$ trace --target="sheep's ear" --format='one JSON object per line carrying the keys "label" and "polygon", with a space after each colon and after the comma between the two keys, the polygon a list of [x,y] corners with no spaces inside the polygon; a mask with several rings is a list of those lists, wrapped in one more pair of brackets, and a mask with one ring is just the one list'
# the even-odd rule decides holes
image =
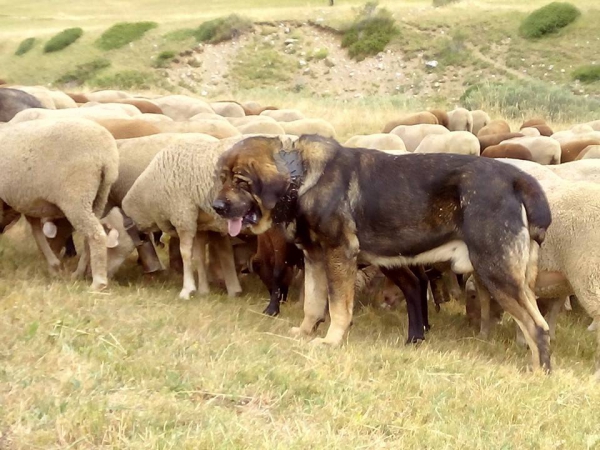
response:
{"label": "sheep's ear", "polygon": [[119,231],[113,228],[108,232],[106,244],[107,248],[114,248],[118,246],[119,242]]}
{"label": "sheep's ear", "polygon": [[50,239],[54,239],[57,235],[57,228],[55,224],[51,221],[46,221],[43,225],[42,229],[45,236]]}

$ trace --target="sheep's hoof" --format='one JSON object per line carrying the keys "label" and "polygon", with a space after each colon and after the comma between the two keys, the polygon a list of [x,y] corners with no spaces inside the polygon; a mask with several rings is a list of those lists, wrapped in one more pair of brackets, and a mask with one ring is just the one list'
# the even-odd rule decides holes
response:
{"label": "sheep's hoof", "polygon": [[280,311],[279,305],[273,306],[269,304],[265,310],[264,309],[263,314],[274,317],[278,315],[279,315]]}
{"label": "sheep's hoof", "polygon": [[313,347],[318,347],[325,346],[336,347],[340,346],[341,342],[341,341],[329,339],[327,337],[323,338],[315,338],[309,342],[309,345]]}
{"label": "sheep's hoof", "polygon": [[94,292],[99,292],[103,291],[107,288],[108,284],[107,282],[93,282],[91,286],[91,291]]}
{"label": "sheep's hoof", "polygon": [[305,331],[305,330],[300,327],[292,327],[290,331],[290,334],[295,337],[299,338],[303,338],[308,337],[312,334]]}
{"label": "sheep's hoof", "polygon": [[179,297],[180,299],[185,300],[189,300],[192,294],[193,295],[195,292],[195,290],[189,290],[183,289],[180,294]]}
{"label": "sheep's hoof", "polygon": [[242,290],[241,289],[237,289],[227,293],[230,298],[236,298],[241,296],[242,292]]}

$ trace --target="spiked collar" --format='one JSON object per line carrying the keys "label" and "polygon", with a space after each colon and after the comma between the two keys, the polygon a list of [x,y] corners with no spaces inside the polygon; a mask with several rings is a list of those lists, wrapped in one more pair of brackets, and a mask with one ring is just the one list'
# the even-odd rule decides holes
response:
{"label": "spiked collar", "polygon": [[295,218],[297,210],[298,191],[303,181],[304,175],[304,165],[301,156],[297,150],[289,150],[283,149],[277,154],[276,163],[279,170],[283,169],[288,171],[290,175],[290,183],[286,192],[279,200],[276,204],[272,214],[273,222],[277,224],[290,224]]}

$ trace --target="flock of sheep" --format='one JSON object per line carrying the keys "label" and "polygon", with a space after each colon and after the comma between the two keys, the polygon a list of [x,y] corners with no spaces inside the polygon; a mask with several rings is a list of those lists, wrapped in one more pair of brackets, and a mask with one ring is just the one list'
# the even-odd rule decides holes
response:
{"label": "flock of sheep", "polygon": [[[53,273],[62,267],[61,259],[74,254],[73,230],[85,238],[75,276],[81,277],[91,272],[94,289],[103,289],[128,256],[137,249],[144,272],[165,269],[156,254],[154,245],[162,245],[161,235],[167,236],[171,268],[181,265],[184,279],[180,297],[186,299],[193,293],[208,294],[210,276],[223,278],[229,295],[238,295],[242,291],[238,278],[241,265],[248,266],[256,247],[241,252],[247,243],[227,236],[227,223],[210,207],[220,187],[215,168],[219,156],[235,143],[251,135],[289,135],[291,140],[304,133],[336,138],[335,128],[325,120],[306,118],[299,110],[264,107],[255,102],[241,104],[231,101],[211,103],[181,94],[147,98],[115,90],[81,94],[69,94],[40,87],[0,85],[0,139],[3,154],[0,160],[0,233],[24,216],[31,225],[33,237]],[[526,120],[518,131],[513,131],[505,120],[493,120],[484,112],[458,108],[451,111],[433,110],[407,115],[385,124],[380,134],[353,136],[344,146],[370,148],[399,155],[411,152],[429,153],[444,152],[500,158],[537,178],[547,195],[554,219],[541,248],[536,292],[553,333],[558,313],[573,294],[596,323],[600,318],[600,235],[596,229],[600,212],[600,160],[600,120],[574,126],[567,130],[554,132],[543,119]],[[476,308],[475,319],[484,335],[489,334],[491,320],[489,308]],[[475,297],[473,283],[466,281],[467,303]]]}

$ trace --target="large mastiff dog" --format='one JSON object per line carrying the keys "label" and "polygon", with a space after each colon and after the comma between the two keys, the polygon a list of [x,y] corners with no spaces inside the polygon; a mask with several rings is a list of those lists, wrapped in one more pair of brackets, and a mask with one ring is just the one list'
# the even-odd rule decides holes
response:
{"label": "large mastiff dog", "polygon": [[[537,274],[537,257],[539,246],[551,221],[551,215],[545,195],[536,180],[518,169],[486,158],[444,154],[412,154],[396,156],[374,150],[345,148],[333,140],[305,134],[294,143],[283,138],[250,137],[238,143],[222,155],[218,165],[223,186],[213,205],[214,209],[228,221],[230,234],[236,235],[246,226],[255,234],[261,234],[275,223],[286,223],[288,233],[303,250],[305,257],[305,288],[304,321],[292,333],[309,336],[324,319],[328,300],[331,322],[325,339],[315,338],[313,343],[340,344],[352,321],[355,276],[359,259],[381,267],[385,274],[400,285],[404,266],[449,261],[456,273],[474,272],[478,284],[511,314],[523,331],[532,352],[534,366],[550,371],[550,358],[548,325],[540,313],[532,290]],[[409,302],[409,324],[411,317],[411,306]]]}

